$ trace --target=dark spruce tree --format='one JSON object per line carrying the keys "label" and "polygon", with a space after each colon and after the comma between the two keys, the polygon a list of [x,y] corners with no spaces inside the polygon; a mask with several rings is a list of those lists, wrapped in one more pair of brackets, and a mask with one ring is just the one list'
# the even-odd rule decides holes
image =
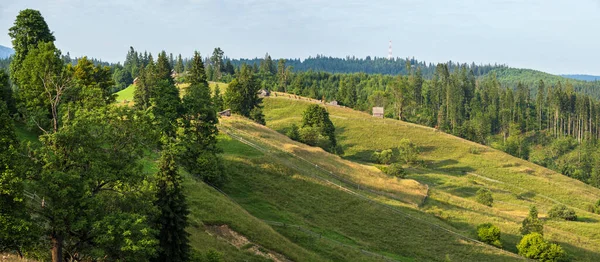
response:
{"label": "dark spruce tree", "polygon": [[188,207],[183,189],[183,180],[178,171],[178,167],[176,163],[177,152],[173,145],[167,145],[163,151],[159,164],[159,171],[157,175],[157,189],[155,205],[159,211],[157,222],[159,246],[158,254],[154,261],[167,262],[181,262],[188,261],[190,256],[189,235],[185,230],[188,224],[187,216],[189,213]]}
{"label": "dark spruce tree", "polygon": [[218,154],[220,151],[217,146],[216,136],[218,132],[216,125],[218,121],[217,115],[212,102],[201,56],[197,51],[192,59],[190,69],[188,72],[188,77],[190,84],[183,98],[183,114],[182,121],[183,135],[180,140],[184,149],[179,160],[186,171],[213,185],[218,186],[224,182],[223,168],[221,159]]}
{"label": "dark spruce tree", "polygon": [[[181,100],[179,94],[179,90],[175,85],[171,75],[171,68],[166,54],[163,50],[159,55],[155,66],[152,62],[151,54],[148,66],[144,70],[144,79],[139,79],[140,85],[140,94],[144,94],[149,100],[149,108],[155,119],[155,123],[158,127],[160,131],[168,137],[175,138],[177,129],[177,120],[180,116],[181,112]],[[139,106],[143,109],[145,107]]]}
{"label": "dark spruce tree", "polygon": [[216,110],[220,112],[220,111],[224,110],[224,103],[220,88],[218,84],[217,84],[214,91],[213,100],[214,106]]}
{"label": "dark spruce tree", "polygon": [[264,116],[262,113],[262,99],[258,95],[260,86],[254,75],[252,68],[244,64],[241,68],[238,77],[231,82],[225,94],[225,103],[233,112],[249,118],[261,124],[265,124]]}

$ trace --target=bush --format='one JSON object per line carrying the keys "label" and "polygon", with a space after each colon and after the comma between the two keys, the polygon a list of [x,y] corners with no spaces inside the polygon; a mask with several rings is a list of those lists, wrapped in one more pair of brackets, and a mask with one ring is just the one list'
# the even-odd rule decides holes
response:
{"label": "bush", "polygon": [[406,173],[401,164],[397,163],[393,163],[385,169],[385,173],[390,176],[392,176],[404,179],[406,177]]}
{"label": "bush", "polygon": [[493,199],[492,194],[490,190],[486,188],[480,188],[476,193],[476,201],[484,205],[489,206],[491,207],[493,203]]}
{"label": "bush", "polygon": [[517,246],[520,255],[530,259],[535,259],[541,261],[565,261],[565,253],[561,247],[557,244],[549,243],[545,240],[544,240],[542,235],[538,233],[532,233],[524,236],[521,240]]}
{"label": "bush", "polygon": [[287,129],[286,136],[287,136],[291,139],[295,141],[299,141],[300,139],[299,129],[297,125],[293,124],[292,125],[288,130]]}
{"label": "bush", "polygon": [[386,165],[390,163],[392,159],[393,155],[393,151],[391,149],[387,149],[380,152],[377,152],[373,153],[373,160],[380,164],[386,164]]}
{"label": "bush", "polygon": [[477,155],[481,153],[481,149],[478,147],[472,147],[470,148],[470,152],[471,154],[475,154]]}
{"label": "bush", "polygon": [[502,247],[500,240],[501,231],[500,230],[497,226],[495,226],[490,223],[486,223],[478,226],[477,229],[478,236],[481,241],[488,244],[493,245],[500,248]]}
{"label": "bush", "polygon": [[400,144],[398,148],[399,154],[399,158],[408,164],[413,164],[417,162],[418,160],[419,148],[413,143],[408,139],[405,138],[400,140]]}
{"label": "bush", "polygon": [[319,138],[319,131],[317,128],[311,127],[304,127],[299,130],[300,141],[311,146],[315,146],[318,144]]}
{"label": "bush", "polygon": [[600,214],[600,200],[598,200],[594,205],[590,204],[587,209],[588,209],[588,211],[593,213]]}
{"label": "bush", "polygon": [[557,204],[559,205],[554,205],[550,211],[548,213],[549,217],[552,218],[559,218],[564,219],[569,221],[573,221],[577,220],[577,215],[576,215],[574,210],[570,208],[567,208],[565,205],[561,204]]}
{"label": "bush", "polygon": [[541,235],[543,235],[543,225],[541,221],[539,220],[538,215],[537,209],[534,205],[530,208],[529,215],[523,220],[522,224],[522,228],[521,226],[520,231],[522,235],[526,235],[532,233],[537,233]]}

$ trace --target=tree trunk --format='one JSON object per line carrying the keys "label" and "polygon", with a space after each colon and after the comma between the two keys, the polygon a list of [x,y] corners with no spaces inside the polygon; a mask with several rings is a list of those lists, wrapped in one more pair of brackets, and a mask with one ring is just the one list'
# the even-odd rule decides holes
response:
{"label": "tree trunk", "polygon": [[52,246],[52,251],[51,249],[52,257],[52,262],[63,262],[63,254],[62,250],[63,244],[62,237],[58,236],[54,233],[51,238]]}

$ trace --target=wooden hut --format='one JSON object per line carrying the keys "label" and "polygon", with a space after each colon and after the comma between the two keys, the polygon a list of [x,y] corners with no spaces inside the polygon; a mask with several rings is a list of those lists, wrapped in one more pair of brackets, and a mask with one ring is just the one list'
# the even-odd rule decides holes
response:
{"label": "wooden hut", "polygon": [[373,107],[372,109],[372,113],[373,117],[382,118],[384,117],[384,108],[382,107]]}

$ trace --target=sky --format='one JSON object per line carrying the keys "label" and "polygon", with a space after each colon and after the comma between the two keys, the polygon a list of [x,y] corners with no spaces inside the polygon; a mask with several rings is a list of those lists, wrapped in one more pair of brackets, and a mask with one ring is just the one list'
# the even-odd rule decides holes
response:
{"label": "sky", "polygon": [[72,57],[85,55],[112,62],[123,62],[129,46],[154,53],[164,50],[190,58],[195,50],[206,56],[216,47],[221,47],[227,57],[238,58],[264,57],[267,52],[274,58],[305,58],[319,54],[337,57],[355,56],[360,57],[372,56],[387,57],[390,39],[393,44],[393,56],[398,57],[410,57],[433,63],[449,61],[504,64],[514,67],[535,69],[556,74],[576,73],[600,75],[600,0],[489,0],[485,1],[423,0],[358,1],[354,0],[246,0],[103,0],[99,1],[69,0],[0,0],[0,45],[11,46],[8,30],[13,24],[19,11],[28,8],[40,10],[57,40],[56,44],[64,53],[69,52]]}

